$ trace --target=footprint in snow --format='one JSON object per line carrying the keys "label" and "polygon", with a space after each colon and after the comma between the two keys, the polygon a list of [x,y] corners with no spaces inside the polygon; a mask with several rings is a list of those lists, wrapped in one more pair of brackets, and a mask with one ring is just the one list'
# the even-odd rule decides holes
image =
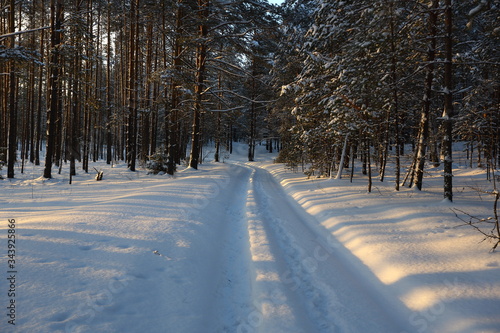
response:
{"label": "footprint in snow", "polygon": [[70,314],[67,312],[64,312],[60,313],[53,315],[48,318],[50,321],[59,322],[63,322],[70,317]]}
{"label": "footprint in snow", "polygon": [[161,254],[158,250],[154,250],[156,251],[153,251],[153,254],[157,255],[161,257],[165,258],[165,259],[170,261],[171,260],[176,260],[168,256]]}

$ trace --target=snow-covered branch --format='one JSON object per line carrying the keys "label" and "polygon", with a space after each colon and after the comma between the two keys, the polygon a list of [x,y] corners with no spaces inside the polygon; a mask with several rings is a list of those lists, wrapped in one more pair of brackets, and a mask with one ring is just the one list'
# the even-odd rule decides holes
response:
{"label": "snow-covered branch", "polygon": [[45,30],[50,28],[50,26],[45,26],[47,27],[44,27],[33,29],[26,30],[0,35],[0,41],[13,36],[29,33]]}

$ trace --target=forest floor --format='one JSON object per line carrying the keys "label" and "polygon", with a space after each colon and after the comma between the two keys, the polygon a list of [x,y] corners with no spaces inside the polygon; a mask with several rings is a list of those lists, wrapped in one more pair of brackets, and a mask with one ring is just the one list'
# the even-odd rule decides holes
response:
{"label": "forest floor", "polygon": [[[375,333],[432,332],[500,332],[500,252],[489,252],[493,244],[481,241],[484,237],[455,217],[454,208],[475,216],[492,216],[493,199],[475,189],[491,190],[493,186],[482,169],[466,168],[467,161],[457,158],[454,172],[454,203],[443,201],[441,169],[427,169],[423,191],[405,188],[395,192],[392,174],[383,182],[374,179],[374,191],[367,193],[367,180],[357,169],[353,181],[306,177],[273,163],[274,154],[265,153],[259,146],[255,162],[245,162],[246,146],[236,144],[235,151],[224,163],[204,162],[198,170],[182,169],[173,177],[165,175],[148,175],[144,168],[132,173],[122,164],[110,166],[101,162],[93,165],[104,172],[103,181],[94,181],[94,175],[80,172],[69,186],[66,167],[51,180],[41,179],[42,168],[30,166],[13,180],[0,180],[1,223],[0,228],[0,332],[146,332],[150,333],[345,332]],[[8,252],[8,237],[15,234],[15,252]]]}

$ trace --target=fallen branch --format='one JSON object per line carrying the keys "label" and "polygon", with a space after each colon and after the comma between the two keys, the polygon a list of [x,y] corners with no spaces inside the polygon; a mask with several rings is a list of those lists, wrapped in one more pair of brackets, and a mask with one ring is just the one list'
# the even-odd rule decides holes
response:
{"label": "fallen branch", "polygon": [[[500,225],[498,215],[498,203],[500,199],[500,193],[497,189],[493,191],[481,191],[479,192],[489,194],[495,196],[493,207],[493,217],[482,218],[475,216],[458,209],[452,209],[456,217],[465,223],[464,225],[467,225],[472,227],[485,237],[484,238],[483,241],[487,240],[491,240],[494,244],[490,252],[494,252],[500,243]],[[467,221],[456,213],[459,212],[469,217]],[[491,229],[485,229],[485,225],[493,225]]]}

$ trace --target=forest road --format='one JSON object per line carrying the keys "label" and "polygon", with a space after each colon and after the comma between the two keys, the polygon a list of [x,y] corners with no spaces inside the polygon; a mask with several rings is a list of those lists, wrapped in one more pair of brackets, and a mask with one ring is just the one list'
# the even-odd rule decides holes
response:
{"label": "forest road", "polygon": [[370,332],[399,333],[413,331],[408,323],[409,313],[401,302],[385,294],[386,287],[355,257],[293,199],[285,191],[282,185],[266,170],[252,163],[234,162],[228,166],[231,182],[227,190],[234,194],[226,204],[224,241],[221,250],[221,256],[215,304],[208,326],[219,332],[264,332],[268,333],[289,332],[305,333],[322,332]]}

